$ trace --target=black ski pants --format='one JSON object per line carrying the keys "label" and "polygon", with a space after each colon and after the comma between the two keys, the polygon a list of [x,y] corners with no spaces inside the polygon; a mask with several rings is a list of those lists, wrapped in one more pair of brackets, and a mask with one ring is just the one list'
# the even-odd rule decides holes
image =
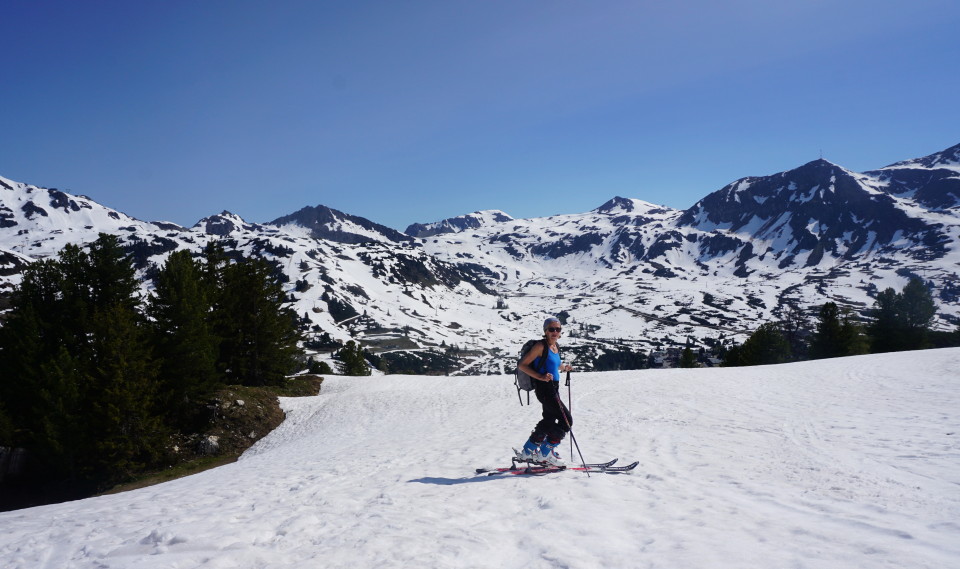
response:
{"label": "black ski pants", "polygon": [[531,440],[535,442],[541,442],[545,440],[553,444],[559,444],[572,426],[573,419],[568,408],[563,403],[560,397],[558,381],[534,381],[535,393],[538,400],[542,405],[542,418],[537,424],[531,435]]}

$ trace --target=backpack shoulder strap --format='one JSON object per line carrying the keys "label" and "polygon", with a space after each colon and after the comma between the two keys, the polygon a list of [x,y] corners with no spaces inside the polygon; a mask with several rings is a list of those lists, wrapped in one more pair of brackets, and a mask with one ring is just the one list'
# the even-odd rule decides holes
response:
{"label": "backpack shoulder strap", "polygon": [[540,343],[542,346],[542,351],[539,360],[540,365],[538,367],[537,371],[541,371],[541,369],[545,372],[547,368],[547,360],[549,348],[548,344],[546,340],[541,340]]}

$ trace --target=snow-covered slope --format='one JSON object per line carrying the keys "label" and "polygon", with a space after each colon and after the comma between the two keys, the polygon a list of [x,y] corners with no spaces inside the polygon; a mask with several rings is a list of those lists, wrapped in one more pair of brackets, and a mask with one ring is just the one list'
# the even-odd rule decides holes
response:
{"label": "snow-covered slope", "polygon": [[432,223],[424,224],[412,224],[405,229],[406,234],[415,237],[424,238],[446,233],[455,233],[486,226],[492,226],[514,220],[510,215],[498,210],[485,210]]}
{"label": "snow-covered slope", "polygon": [[499,293],[511,310],[504,313],[509,319],[535,321],[532,315],[566,311],[574,333],[602,341],[614,338],[638,339],[642,348],[668,346],[723,336],[743,338],[742,332],[783,317],[790,309],[815,310],[829,300],[863,313],[872,306],[877,292],[889,287],[899,290],[913,277],[924,279],[941,307],[937,327],[951,330],[960,320],[960,280],[955,269],[960,263],[960,213],[955,206],[960,190],[960,179],[953,168],[960,146],[930,156],[860,175],[821,159],[772,176],[742,178],[705,197],[687,210],[676,210],[618,197],[590,212],[507,222],[423,239],[424,247],[433,256],[453,263],[474,264],[488,269],[487,284]]}
{"label": "snow-covered slope", "polygon": [[914,202],[922,207],[936,211],[955,210],[960,204],[960,144],[943,151],[921,158],[900,162],[867,174],[874,176],[883,190],[897,196]]}
{"label": "snow-covered slope", "polygon": [[359,568],[686,568],[937,569],[960,566],[960,416],[960,349],[880,355],[751,368],[572,374],[576,438],[588,462],[617,456],[642,462],[632,474],[586,476],[572,471],[539,477],[493,477],[473,475],[475,467],[502,465],[539,417],[535,407],[519,408],[509,377],[441,378],[422,377],[328,378],[318,397],[282,400],[288,419],[234,464],[172,482],[127,493],[0,514],[0,566],[11,569],[344,567]]}
{"label": "snow-covered slope", "polygon": [[99,232],[116,234],[147,233],[180,227],[173,224],[143,222],[100,204],[84,196],[76,196],[54,189],[47,189],[13,181],[0,177],[0,246],[34,258],[47,256],[58,252],[67,243],[83,243],[95,240]]}
{"label": "snow-covered slope", "polygon": [[413,241],[410,236],[395,230],[372,222],[361,217],[350,215],[322,205],[312,207],[306,207],[292,214],[271,221],[270,225],[283,226],[294,225],[309,229],[312,237],[336,242],[353,244],[371,242],[404,243]]}
{"label": "snow-covered slope", "polygon": [[[405,234],[400,242],[391,241],[386,235],[368,239],[359,238],[368,225],[354,216],[337,217],[325,230],[340,231],[343,240],[317,239],[314,234],[319,228],[289,223],[280,226],[251,223],[227,211],[200,220],[190,229],[170,223],[150,223],[139,221],[84,198],[0,178],[0,293],[10,291],[19,281],[19,274],[29,261],[56,255],[68,243],[91,243],[101,232],[119,235],[122,243],[130,249],[141,275],[162,264],[172,250],[187,249],[198,255],[211,240],[248,255],[259,255],[277,263],[286,278],[292,307],[305,320],[308,338],[325,331],[336,339],[346,341],[358,333],[372,344],[392,345],[398,342],[408,348],[424,348],[461,342],[460,329],[483,330],[496,316],[494,296],[471,273],[432,258]],[[144,293],[148,293],[153,283],[144,282]],[[368,236],[376,237],[376,225]]]}
{"label": "snow-covered slope", "polygon": [[493,209],[409,228],[418,238],[324,206],[308,207],[267,224],[251,223],[227,211],[204,219],[191,228],[135,220],[86,198],[0,179],[0,292],[12,289],[26,260],[55,255],[67,242],[87,243],[101,232],[120,234],[145,276],[173,250],[185,247],[196,253],[214,239],[228,248],[265,256],[279,265],[291,303],[311,335],[326,332],[339,340],[357,339],[373,350],[424,350],[455,346],[461,349],[460,373],[499,373],[512,367],[518,344],[537,333],[544,316],[557,313],[565,319],[564,347],[584,365],[601,353],[626,347],[648,351],[744,339],[763,322],[775,321],[796,308],[812,317],[827,300],[866,314],[878,292],[889,287],[899,290],[913,277],[923,278],[940,306],[935,327],[944,331],[960,325],[960,180],[960,145],[931,155],[859,174],[821,159],[775,175],[743,178],[709,194],[685,211],[618,196],[588,212],[518,220]]}

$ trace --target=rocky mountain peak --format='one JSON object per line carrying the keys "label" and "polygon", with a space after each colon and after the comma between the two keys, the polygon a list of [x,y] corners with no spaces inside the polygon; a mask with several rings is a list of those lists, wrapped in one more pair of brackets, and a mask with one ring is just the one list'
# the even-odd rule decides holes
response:
{"label": "rocky mountain peak", "polygon": [[912,168],[943,169],[951,170],[960,173],[960,143],[942,151],[920,158],[899,162],[886,167],[884,169]]}
{"label": "rocky mountain peak", "polygon": [[875,179],[877,187],[888,194],[911,201],[924,208],[935,211],[951,210],[960,207],[960,143],[945,150],[920,158],[900,162],[865,174]]}
{"label": "rocky mountain peak", "polygon": [[506,222],[513,221],[513,217],[500,210],[483,210],[469,214],[446,219],[436,222],[423,224],[417,223],[412,224],[405,229],[406,234],[414,237],[421,238],[450,233],[457,233],[477,228],[491,226]]}
{"label": "rocky mountain peak", "polygon": [[201,230],[205,233],[210,235],[225,236],[240,230],[252,230],[260,226],[253,224],[249,224],[239,216],[228,211],[224,210],[219,214],[203,218],[196,223],[192,228]]}
{"label": "rocky mountain peak", "polygon": [[308,229],[311,236],[317,239],[324,239],[337,242],[354,244],[369,242],[385,242],[400,243],[413,241],[411,237],[391,228],[373,222],[364,218],[344,213],[335,209],[322,205],[311,207],[305,207],[292,214],[275,219],[268,224],[276,226],[295,225]]}
{"label": "rocky mountain peak", "polygon": [[599,213],[611,214],[632,213],[636,208],[635,200],[616,196],[594,210]]}

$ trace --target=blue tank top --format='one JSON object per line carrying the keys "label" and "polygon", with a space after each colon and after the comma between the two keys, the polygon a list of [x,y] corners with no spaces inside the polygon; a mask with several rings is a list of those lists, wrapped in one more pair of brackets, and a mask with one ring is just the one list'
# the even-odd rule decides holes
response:
{"label": "blue tank top", "polygon": [[553,381],[559,382],[560,378],[560,373],[559,368],[561,363],[561,359],[559,354],[552,351],[547,348],[546,365],[541,364],[541,356],[535,357],[533,368],[538,371],[543,371],[544,374],[549,373],[553,374]]}

